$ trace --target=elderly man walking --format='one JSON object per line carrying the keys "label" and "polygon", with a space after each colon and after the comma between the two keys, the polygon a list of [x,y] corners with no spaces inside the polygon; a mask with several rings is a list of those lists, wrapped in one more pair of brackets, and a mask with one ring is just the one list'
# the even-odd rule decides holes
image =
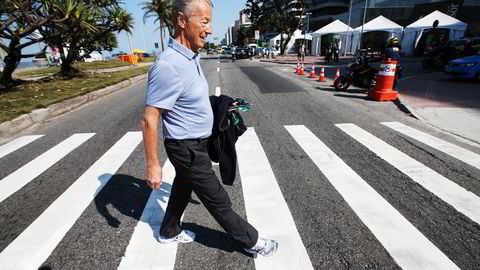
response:
{"label": "elderly man walking", "polygon": [[181,228],[180,219],[191,197],[192,190],[222,228],[244,247],[248,253],[270,256],[276,252],[278,245],[277,241],[259,238],[257,230],[232,210],[232,205],[228,195],[214,173],[208,153],[208,138],[211,134],[213,125],[213,114],[208,94],[208,85],[199,62],[198,50],[204,47],[205,40],[211,32],[212,12],[211,0],[173,0],[175,35],[169,41],[168,47],[159,57],[149,71],[148,82],[143,121],[144,143],[147,161],[146,181],[151,188],[159,190],[162,179],[162,169],[159,163],[157,151],[157,126],[161,116],[163,127],[164,145],[169,159],[176,170],[169,201],[161,227],[158,242],[163,243],[186,243],[194,241],[195,236],[193,232]]}

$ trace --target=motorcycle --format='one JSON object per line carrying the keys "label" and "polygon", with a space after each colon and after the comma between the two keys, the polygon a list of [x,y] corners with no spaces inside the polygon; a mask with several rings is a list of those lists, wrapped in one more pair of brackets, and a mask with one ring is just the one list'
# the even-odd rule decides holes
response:
{"label": "motorcycle", "polygon": [[379,70],[371,66],[366,56],[355,58],[353,63],[349,64],[347,68],[347,75],[343,75],[335,80],[333,85],[337,91],[346,91],[352,84],[357,87],[368,89],[373,88],[376,83],[375,76]]}
{"label": "motorcycle", "polygon": [[422,65],[423,69],[428,70],[443,70],[449,61],[455,58],[455,51],[453,48],[443,47],[431,51],[427,53],[427,57],[422,63]]}

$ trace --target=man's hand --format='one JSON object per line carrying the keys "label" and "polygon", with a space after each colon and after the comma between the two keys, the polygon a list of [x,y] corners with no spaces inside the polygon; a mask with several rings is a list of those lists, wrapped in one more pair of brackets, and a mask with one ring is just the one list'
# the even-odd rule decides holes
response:
{"label": "man's hand", "polygon": [[158,164],[155,166],[148,166],[145,178],[146,178],[147,185],[153,189],[160,189],[160,187],[162,179],[162,167]]}
{"label": "man's hand", "polygon": [[143,117],[142,122],[144,141],[144,147],[146,156],[147,166],[146,179],[147,183],[151,188],[155,189],[159,189],[162,179],[162,168],[159,162],[157,152],[157,126],[162,110],[154,107],[147,106]]}

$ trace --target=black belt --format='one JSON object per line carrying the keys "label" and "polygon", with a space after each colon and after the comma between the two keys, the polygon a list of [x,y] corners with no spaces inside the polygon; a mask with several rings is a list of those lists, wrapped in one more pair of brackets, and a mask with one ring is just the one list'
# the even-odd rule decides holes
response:
{"label": "black belt", "polygon": [[174,143],[178,144],[187,143],[199,143],[197,144],[203,143],[209,140],[208,139],[208,138],[189,139],[184,139],[180,140],[174,139],[166,138],[163,140],[167,143]]}

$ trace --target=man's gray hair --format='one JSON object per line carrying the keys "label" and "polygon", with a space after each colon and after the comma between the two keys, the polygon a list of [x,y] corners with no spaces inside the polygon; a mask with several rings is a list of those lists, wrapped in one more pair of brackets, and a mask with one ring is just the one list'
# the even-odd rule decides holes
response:
{"label": "man's gray hair", "polygon": [[[187,16],[191,14],[193,6],[193,4],[197,3],[199,0],[173,0],[173,5],[172,5],[174,13],[175,14],[179,14],[177,13],[181,12]],[[213,4],[211,0],[200,0],[200,1],[204,1],[208,3],[212,8],[213,6]]]}

